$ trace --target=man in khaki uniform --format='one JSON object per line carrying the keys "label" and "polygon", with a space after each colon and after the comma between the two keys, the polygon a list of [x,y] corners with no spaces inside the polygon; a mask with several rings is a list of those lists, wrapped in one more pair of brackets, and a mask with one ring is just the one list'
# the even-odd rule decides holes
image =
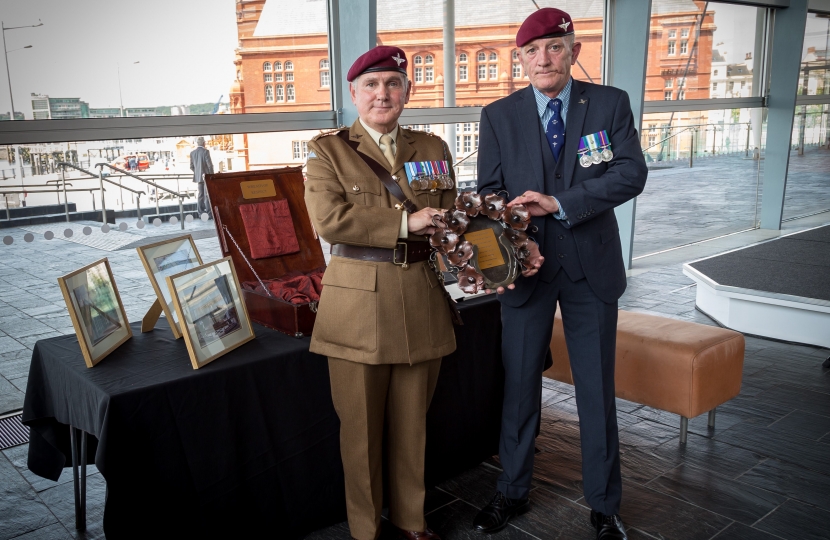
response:
{"label": "man in khaki uniform", "polygon": [[[313,223],[320,236],[332,245],[332,257],[323,279],[323,287],[310,351],[328,356],[333,401],[341,423],[341,455],[344,466],[348,520],[352,536],[358,540],[374,540],[379,537],[383,485],[382,476],[383,432],[387,430],[389,518],[406,539],[438,540],[439,536],[428,529],[423,515],[426,414],[437,381],[441,358],[456,349],[450,311],[440,282],[428,262],[430,250],[424,236],[434,231],[432,216],[453,205],[456,189],[415,191],[409,187],[403,165],[408,162],[448,160],[449,152],[441,139],[430,134],[403,129],[397,122],[410,93],[405,53],[397,47],[379,46],[359,57],[348,73],[352,98],[360,116],[347,132],[323,134],[309,143],[305,200]],[[406,211],[359,154],[366,155],[381,166],[418,210],[411,214]]]}

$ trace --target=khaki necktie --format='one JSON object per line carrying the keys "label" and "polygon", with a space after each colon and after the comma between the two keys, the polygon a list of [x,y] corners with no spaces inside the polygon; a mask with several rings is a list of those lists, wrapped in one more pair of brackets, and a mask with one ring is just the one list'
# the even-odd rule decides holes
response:
{"label": "khaki necktie", "polygon": [[390,165],[394,165],[395,161],[395,155],[393,151],[393,139],[389,134],[385,134],[380,137],[380,143],[386,146],[384,151],[383,149],[383,153]]}

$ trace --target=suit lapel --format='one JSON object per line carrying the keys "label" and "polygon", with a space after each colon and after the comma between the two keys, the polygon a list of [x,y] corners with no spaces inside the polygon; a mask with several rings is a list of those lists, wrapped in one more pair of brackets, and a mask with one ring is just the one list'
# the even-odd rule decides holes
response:
{"label": "suit lapel", "polygon": [[528,86],[521,95],[522,99],[516,104],[517,111],[517,116],[519,123],[518,127],[524,138],[530,158],[530,162],[536,178],[537,188],[538,193],[544,192],[543,156],[541,154],[542,149],[540,143],[540,122],[535,97],[532,86]]}
{"label": "suit lapel", "polygon": [[410,161],[417,151],[411,144],[413,138],[412,135],[399,126],[396,144],[397,148],[395,156],[395,162],[391,172],[395,173],[401,170],[406,162]]}
{"label": "suit lapel", "polygon": [[588,99],[583,95],[584,89],[578,81],[573,80],[572,84],[572,88],[566,122],[566,142],[564,150],[564,155],[559,157],[564,158],[563,169],[565,183],[564,186],[566,190],[571,186],[576,164],[579,145],[582,135],[581,135],[587,111],[589,106]]}

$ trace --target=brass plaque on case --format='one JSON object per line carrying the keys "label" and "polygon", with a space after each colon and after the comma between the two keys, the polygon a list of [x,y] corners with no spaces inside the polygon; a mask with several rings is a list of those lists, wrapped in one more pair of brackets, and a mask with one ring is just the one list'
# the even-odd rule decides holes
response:
{"label": "brass plaque on case", "polygon": [[469,232],[464,235],[466,240],[478,248],[477,258],[478,265],[481,270],[497,267],[505,264],[497,239],[492,228],[487,228],[473,232]]}
{"label": "brass plaque on case", "polygon": [[272,197],[276,196],[275,186],[272,179],[262,179],[264,180],[247,181],[241,182],[240,185],[244,199],[252,199]]}

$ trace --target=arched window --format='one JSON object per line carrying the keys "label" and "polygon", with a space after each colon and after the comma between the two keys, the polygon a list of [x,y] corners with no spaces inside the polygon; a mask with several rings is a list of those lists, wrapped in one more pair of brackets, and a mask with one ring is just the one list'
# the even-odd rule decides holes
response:
{"label": "arched window", "polygon": [[[295,94],[294,85],[289,83],[286,87],[287,99],[288,102],[294,102],[295,100]],[[288,62],[285,63],[288,64]]]}
{"label": "arched window", "polygon": [[496,61],[498,60],[498,56],[497,53],[493,52],[492,51],[489,55],[489,60],[492,61]]}
{"label": "arched window", "polygon": [[413,63],[417,65],[419,65],[423,63],[423,59],[420,55],[416,55],[413,60]]}
{"label": "arched window", "polygon": [[486,54],[483,52],[479,52],[477,56],[477,60],[480,62],[482,62],[486,61]]}
{"label": "arched window", "polygon": [[270,85],[266,85],[265,88],[265,99],[266,103],[273,103],[274,101],[273,87]]}
{"label": "arched window", "polygon": [[293,71],[293,62],[291,61],[286,61],[284,65],[285,72],[286,71]]}
{"label": "arched window", "polygon": [[468,57],[466,53],[461,53],[459,56],[459,63],[465,63],[468,61]]}
{"label": "arched window", "polygon": [[519,60],[519,53],[518,49],[516,49],[512,51],[512,59],[515,60]]}
{"label": "arched window", "polygon": [[264,62],[263,67],[263,71],[268,72],[272,70],[272,66],[270,62]]}
{"label": "arched window", "polygon": [[320,68],[321,70],[324,69],[328,70],[330,66],[329,61],[328,59],[324,59],[320,61]]}
{"label": "arched window", "polygon": [[434,63],[434,59],[433,55],[426,55],[425,60],[425,64],[432,64]]}
{"label": "arched window", "polygon": [[284,96],[283,85],[277,85],[276,88],[276,92],[277,102],[284,102]]}
{"label": "arched window", "polygon": [[280,61],[275,61],[273,65],[273,67],[274,71],[278,71],[282,70],[282,65]]}

